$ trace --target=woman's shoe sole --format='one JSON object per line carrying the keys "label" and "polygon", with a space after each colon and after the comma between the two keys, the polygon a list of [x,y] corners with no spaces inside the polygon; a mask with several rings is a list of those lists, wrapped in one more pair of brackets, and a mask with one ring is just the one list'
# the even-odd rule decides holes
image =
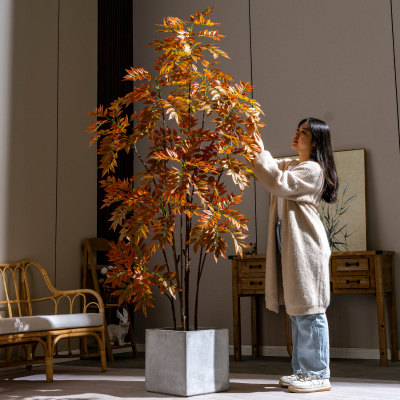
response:
{"label": "woman's shoe sole", "polygon": [[279,386],[286,388],[288,388],[289,385],[281,384],[283,383],[279,382]]}
{"label": "woman's shoe sole", "polygon": [[331,387],[326,387],[328,388],[323,388],[315,390],[304,390],[304,391],[292,389],[289,388],[289,391],[296,393],[309,393],[314,392],[327,391],[331,390]]}

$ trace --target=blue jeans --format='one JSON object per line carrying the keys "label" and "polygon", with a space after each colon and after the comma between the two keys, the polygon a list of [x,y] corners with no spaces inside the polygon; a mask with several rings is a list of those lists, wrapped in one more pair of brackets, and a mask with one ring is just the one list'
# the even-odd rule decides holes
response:
{"label": "blue jeans", "polygon": [[[330,378],[330,370],[329,366],[330,358],[329,334],[328,323],[325,312],[318,314],[313,314],[289,316],[291,320],[292,330],[293,349],[292,356],[292,365],[294,374],[302,374],[305,378],[314,375],[318,378]],[[277,225],[277,236],[279,248],[281,252],[281,226],[282,220],[278,218]]]}
{"label": "blue jeans", "polygon": [[292,356],[292,362],[293,372],[308,377],[314,375],[320,379],[330,377],[330,371],[329,364],[330,360],[329,347],[329,336],[328,323],[325,312],[320,314],[298,315],[294,316],[290,315],[292,330],[293,349]]}

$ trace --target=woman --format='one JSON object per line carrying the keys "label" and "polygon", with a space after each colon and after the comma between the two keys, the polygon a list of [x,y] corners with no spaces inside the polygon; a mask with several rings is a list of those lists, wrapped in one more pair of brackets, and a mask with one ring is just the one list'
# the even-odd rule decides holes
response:
{"label": "woman", "polygon": [[[325,312],[330,302],[329,263],[331,252],[326,232],[317,210],[321,199],[328,203],[337,202],[338,179],[332,151],[330,131],[325,122],[314,118],[301,120],[293,139],[292,148],[299,153],[299,160],[286,159],[275,160],[265,148],[262,141],[255,131],[255,124],[246,124],[247,133],[253,136],[261,150],[252,163],[253,172],[259,181],[271,193],[270,214],[268,233],[265,288],[266,307],[278,313],[280,304],[284,304],[292,322],[293,351],[292,356],[293,375],[281,377],[279,384],[293,392],[310,392],[330,390],[329,347],[329,331]],[[281,253],[277,253],[276,238]]]}

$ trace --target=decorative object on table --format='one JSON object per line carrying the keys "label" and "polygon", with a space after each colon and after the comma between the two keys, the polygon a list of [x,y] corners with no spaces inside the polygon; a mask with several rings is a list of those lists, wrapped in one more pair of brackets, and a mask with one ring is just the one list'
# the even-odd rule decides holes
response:
{"label": "decorative object on table", "polygon": [[[339,188],[338,193],[338,202],[329,204],[321,200],[318,210],[320,215],[321,220],[324,224],[330,246],[332,252],[355,251],[367,251],[367,220],[365,158],[365,149],[355,149],[357,150],[334,151],[333,154],[338,175]],[[298,159],[298,156],[290,156],[288,157],[275,157],[279,159],[287,158],[292,159]]]}
{"label": "decorative object on table", "polygon": [[129,343],[125,343],[125,337],[128,333],[129,327],[129,323],[128,312],[124,307],[122,315],[118,310],[115,312],[120,321],[119,325],[113,324],[108,325],[108,331],[111,345],[115,345],[113,344],[118,341],[118,345],[122,346]]}
{"label": "decorative object on table", "polygon": [[257,244],[255,243],[250,243],[249,247],[245,248],[243,251],[243,255],[256,255],[257,253]]}
{"label": "decorative object on table", "polygon": [[[249,246],[244,242],[247,218],[233,207],[241,202],[242,195],[229,194],[221,177],[229,174],[242,193],[254,175],[247,165],[233,157],[239,154],[251,162],[259,150],[252,135],[248,136],[244,125],[254,124],[257,129],[266,125],[259,121],[260,107],[256,101],[247,97],[252,89],[250,83],[231,84],[233,78],[216,67],[217,62],[207,61],[204,53],[208,52],[215,58],[229,56],[213,44],[202,44],[198,38],[218,40],[223,36],[208,28],[219,24],[206,19],[214,7],[190,16],[190,23],[175,17],[164,18],[159,32],[171,32],[176,35],[149,43],[160,55],[155,61],[153,78],[144,68],[131,68],[123,79],[152,81],[135,87],[134,91],[116,100],[107,108],[101,106],[90,114],[98,119],[87,130],[94,134],[91,143],[99,141],[98,152],[101,156],[100,167],[107,178],[100,182],[105,191],[104,206],[117,205],[111,219],[113,229],[119,228],[119,240],[117,244],[110,244],[109,261],[115,265],[105,283],[111,283],[120,302],[133,300],[146,316],[148,307],[154,307],[151,286],[158,286],[170,301],[174,326],[167,336],[164,329],[158,331],[160,336],[150,333],[146,342],[146,389],[158,391],[157,379],[170,384],[163,386],[163,393],[185,395],[200,394],[228,389],[228,330],[198,330],[199,288],[207,254],[212,253],[216,262],[221,255],[225,258],[226,248],[225,235],[231,235],[237,253],[242,254],[242,250]],[[201,357],[210,347],[210,354],[218,354],[218,363],[210,365],[210,370],[198,367],[191,376],[198,383],[180,382],[185,386],[173,385],[175,375],[181,365],[192,362],[185,357]],[[112,174],[117,164],[118,151],[132,151],[144,168],[125,181],[117,180]],[[192,331],[189,309],[191,262],[199,249],[194,314]],[[192,353],[178,352],[183,358],[174,357],[174,362],[165,355],[169,348],[174,349],[177,343],[185,343],[196,351]],[[172,343],[164,343],[165,352],[159,352],[151,370],[148,355],[165,334]],[[149,266],[158,248],[162,253],[165,263]],[[174,304],[177,291],[179,302],[179,316],[182,332],[177,327]],[[129,115],[128,105],[139,101],[145,106]],[[144,137],[147,141],[142,147],[151,151],[142,155],[138,144]],[[207,26],[206,30],[199,30],[198,25]],[[206,345],[203,341],[207,337],[210,342]],[[201,344],[196,345],[192,342],[198,340]],[[180,342],[182,334],[186,339]]]}
{"label": "decorative object on table", "polygon": [[[125,301],[121,306],[128,312],[129,328],[128,333],[131,344],[117,345],[111,345],[107,325],[111,323],[112,316],[111,314],[113,310],[118,308],[118,297],[111,295],[116,290],[108,284],[100,284],[100,280],[102,276],[107,275],[102,273],[110,270],[113,266],[105,265],[100,265],[96,263],[101,257],[105,253],[109,252],[111,248],[108,240],[103,238],[93,238],[84,240],[84,250],[83,271],[82,286],[85,290],[89,286],[90,276],[92,277],[92,284],[96,292],[102,297],[104,304],[105,311],[104,326],[104,331],[106,350],[109,361],[114,362],[113,349],[131,347],[134,359],[138,357],[137,350],[133,330],[132,323],[129,312],[128,304]],[[89,346],[85,338],[81,339],[81,350],[86,357],[90,357],[92,353],[88,353],[87,349]],[[92,308],[89,304],[88,308]]]}

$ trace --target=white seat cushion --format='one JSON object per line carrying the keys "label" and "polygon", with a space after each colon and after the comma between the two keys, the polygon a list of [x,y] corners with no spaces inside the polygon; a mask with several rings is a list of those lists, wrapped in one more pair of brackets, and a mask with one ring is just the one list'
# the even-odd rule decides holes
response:
{"label": "white seat cushion", "polygon": [[78,313],[76,314],[46,315],[42,316],[30,316],[7,318],[0,319],[0,335],[24,332],[44,331],[73,328],[96,327],[103,325],[103,315],[99,313]]}

